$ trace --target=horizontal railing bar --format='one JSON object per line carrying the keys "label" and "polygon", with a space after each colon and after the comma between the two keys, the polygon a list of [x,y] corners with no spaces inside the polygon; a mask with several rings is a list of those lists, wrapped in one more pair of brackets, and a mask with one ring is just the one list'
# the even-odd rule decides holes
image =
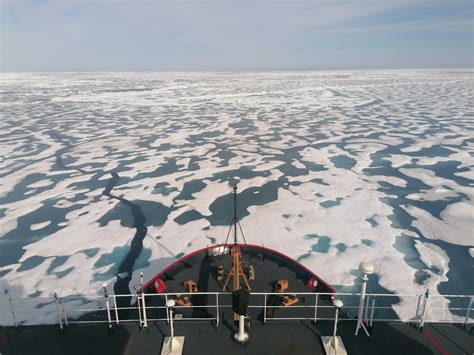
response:
{"label": "horizontal railing bar", "polygon": [[[305,292],[251,292],[250,295],[264,296],[265,295],[284,295],[288,294],[301,295],[320,295],[343,296],[360,296],[360,293],[327,293]],[[161,297],[177,295],[232,295],[228,292],[178,292],[174,293],[161,293],[143,294],[147,297]],[[95,300],[103,300],[104,296],[93,296],[85,295],[83,296],[63,296],[64,303],[65,302],[73,300],[84,300],[89,303]],[[396,298],[405,297],[419,297],[421,294],[371,294],[367,293],[367,296],[374,297],[392,297]],[[28,300],[32,301],[49,300],[48,304],[54,303],[53,298],[37,297],[11,297],[4,300]],[[445,298],[467,298],[474,297],[474,295],[430,295],[430,298],[438,297]],[[116,298],[127,297],[135,297],[138,296],[134,294],[118,295],[112,295],[111,296]]]}
{"label": "horizontal railing bar", "polygon": [[[201,308],[212,309],[211,313],[217,312],[216,317],[196,318],[174,318],[180,321],[208,321],[219,320],[219,310],[233,308],[229,303],[231,292],[172,292],[166,293],[135,294],[99,296],[95,295],[87,296],[68,296],[60,297],[69,316],[68,323],[75,324],[111,323],[138,322],[142,323],[144,319],[131,319],[115,313],[111,320],[109,313],[108,318],[104,315],[108,308],[80,308],[86,306],[104,306],[107,300],[112,300],[112,307],[117,311],[135,311],[124,315],[137,316],[137,311],[148,316],[148,321],[169,321],[169,318],[149,318],[153,310],[163,310],[168,308],[164,305],[160,306],[145,305],[143,300],[143,307],[135,302],[143,296],[147,299],[157,299],[164,300],[181,296],[216,296],[216,298],[210,297],[209,302],[205,304],[192,304],[188,306],[175,305],[174,308],[180,310]],[[292,306],[260,304],[260,300],[269,296],[277,296],[277,298],[287,295],[307,296],[310,301],[315,297],[324,296],[338,297],[342,299],[353,296],[357,302],[361,293],[302,292],[252,292],[248,308],[255,309],[261,309],[265,312],[266,307],[277,310],[284,309],[307,309],[314,310],[334,307],[330,302],[325,305],[312,304],[303,302]],[[373,299],[372,310],[390,310],[395,312],[394,318],[374,318],[370,321],[381,322],[420,322],[416,317],[409,320],[403,320],[395,313],[407,310],[411,312],[420,308],[413,305],[405,306],[398,306],[401,298],[422,298],[425,294],[394,294],[366,293],[367,298]],[[33,298],[23,297],[1,297],[0,301],[6,305],[11,301],[16,306],[15,313],[23,314],[28,313],[34,313],[41,316],[54,314],[54,310],[48,310],[56,301],[51,297],[37,297]],[[453,319],[444,320],[433,318],[423,320],[428,323],[465,323],[469,318],[471,307],[434,307],[430,305],[428,313],[432,317],[446,317],[441,311],[451,312]],[[298,320],[334,320],[334,318],[304,317],[280,317],[270,318],[265,320],[285,321]],[[76,318],[82,313],[92,313],[100,311],[99,320],[75,320],[71,314],[77,313]],[[442,298],[447,299],[473,299],[473,295],[431,295],[430,299]],[[117,307],[117,299],[129,298],[135,305],[126,307]],[[396,298],[396,306],[381,306],[375,307],[375,301],[392,300]],[[354,301],[354,305],[343,306],[345,310],[359,309]],[[356,318],[342,318],[341,321],[354,321]],[[28,301],[31,309],[21,309],[21,305],[28,305]],[[224,298],[226,305],[219,301],[219,296]],[[2,311],[0,314],[8,314],[12,312]],[[308,311],[300,311],[301,316]],[[462,315],[452,313],[454,312],[465,313]],[[24,320],[17,323],[23,324]],[[351,304],[350,299],[347,303]]]}

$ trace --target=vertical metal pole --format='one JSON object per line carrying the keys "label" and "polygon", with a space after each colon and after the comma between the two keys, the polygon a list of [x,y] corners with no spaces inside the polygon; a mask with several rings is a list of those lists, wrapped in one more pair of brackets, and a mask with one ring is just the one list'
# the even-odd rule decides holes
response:
{"label": "vertical metal pole", "polygon": [[333,331],[333,338],[337,337],[336,336],[337,329],[338,317],[339,308],[336,307],[335,315],[335,319]]}
{"label": "vertical metal pole", "polygon": [[248,334],[245,333],[245,316],[243,315],[239,315],[239,321],[238,330],[237,334],[234,335],[234,339],[240,342],[245,341],[248,339]]}
{"label": "vertical metal pole", "polygon": [[371,309],[370,322],[369,326],[372,327],[374,318],[375,302],[375,295],[372,300],[372,305]]}
{"label": "vertical metal pole", "polygon": [[61,314],[60,310],[58,297],[56,291],[55,293],[54,291],[53,296],[55,300],[56,307],[58,318],[60,329],[61,330],[63,330],[63,326]]}
{"label": "vertical metal pole", "polygon": [[334,354],[337,354],[337,343],[336,336],[337,330],[338,316],[339,308],[336,307],[335,316],[334,326],[333,333],[332,342],[332,346],[334,350]]}
{"label": "vertical metal pole", "polygon": [[219,293],[216,293],[216,327],[220,326],[219,325]]}
{"label": "vertical metal pole", "polygon": [[464,326],[467,327],[467,325],[469,318],[473,303],[474,297],[472,296],[471,296],[469,304],[466,315],[464,323]]}
{"label": "vertical metal pole", "polygon": [[363,322],[363,316],[364,304],[366,289],[368,278],[367,274],[363,274],[361,292],[359,305],[358,312],[357,324],[355,334],[356,336]]}
{"label": "vertical metal pole", "polygon": [[[147,327],[146,312],[144,296],[144,292],[143,272],[140,272],[140,276],[141,292],[137,294],[137,299],[139,315],[139,322],[140,326],[145,327]],[[140,308],[143,307],[143,310]]]}
{"label": "vertical metal pole", "polygon": [[113,295],[114,301],[114,308],[116,319],[116,324],[119,324],[119,318],[117,304],[117,299],[115,294]]}
{"label": "vertical metal pole", "polygon": [[364,319],[367,323],[368,321],[368,311],[370,298],[370,294],[368,294],[366,298],[364,314]]}
{"label": "vertical metal pole", "polygon": [[264,319],[263,317],[264,321],[264,325],[266,322],[266,307],[267,299],[267,295],[265,292],[264,297]]}
{"label": "vertical metal pole", "polygon": [[[170,320],[169,313],[169,307],[166,307],[166,315],[167,323],[168,325]],[[166,293],[165,296],[165,304],[167,304],[168,298]]]}
{"label": "vertical metal pole", "polygon": [[138,298],[139,308],[140,310],[140,307],[143,307],[143,309],[140,314],[140,325],[143,327],[148,327],[147,323],[146,314],[146,310],[144,296],[144,289],[143,272],[140,272],[141,294],[140,292],[141,298],[142,299]]}
{"label": "vertical metal pole", "polygon": [[423,297],[423,295],[419,295],[418,298],[417,302],[416,311],[415,319],[418,320],[419,318],[420,307]]}
{"label": "vertical metal pole", "polygon": [[9,296],[8,298],[9,304],[12,317],[14,326],[16,327],[18,326],[15,313],[14,311],[13,302],[11,298]]}
{"label": "vertical metal pole", "polygon": [[141,294],[137,293],[136,296],[137,294],[137,305],[138,309],[139,321],[140,327],[143,323],[142,317],[141,304]]}
{"label": "vertical metal pole", "polygon": [[148,327],[147,320],[146,308],[145,299],[145,294],[142,292],[144,291],[142,288],[141,300],[142,298],[143,315],[143,327]]}
{"label": "vertical metal pole", "polygon": [[104,296],[106,300],[106,308],[107,312],[108,324],[109,328],[112,328],[111,320],[110,305],[108,294],[109,293],[105,292]]}
{"label": "vertical metal pole", "polygon": [[[237,224],[238,220],[237,217],[237,196],[236,198],[237,190],[237,185],[235,184],[233,188],[234,192],[234,216],[233,220],[234,224],[234,244],[237,244]],[[239,280],[240,279],[240,275],[238,274],[233,276],[235,280],[236,276]]]}
{"label": "vertical metal pole", "polygon": [[319,294],[317,293],[316,292],[315,299],[315,305],[314,318],[314,322],[315,324],[317,320],[318,304],[318,299]]}
{"label": "vertical metal pole", "polygon": [[[169,307],[170,321],[171,336],[170,343],[171,344],[173,343],[174,333],[174,329],[173,316],[173,312],[172,307]],[[171,348],[171,345],[170,346]]]}
{"label": "vertical metal pole", "polygon": [[63,300],[63,297],[61,297],[60,300],[62,310],[64,319],[65,321],[65,325],[68,326],[68,319],[65,308]]}
{"label": "vertical metal pole", "polygon": [[423,330],[423,328],[425,321],[428,306],[429,294],[429,290],[427,290],[425,294],[424,302],[423,307],[423,311],[422,316],[420,322],[420,330]]}

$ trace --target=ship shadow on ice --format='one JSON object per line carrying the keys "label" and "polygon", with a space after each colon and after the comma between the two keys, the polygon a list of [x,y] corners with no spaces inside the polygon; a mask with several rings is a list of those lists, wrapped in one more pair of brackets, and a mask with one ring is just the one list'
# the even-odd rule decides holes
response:
{"label": "ship shadow on ice", "polygon": [[[121,272],[116,275],[116,279],[112,281],[106,286],[107,292],[106,294],[103,289],[97,289],[97,295],[102,295],[102,298],[91,300],[86,296],[83,297],[83,303],[95,304],[99,310],[85,313],[76,318],[77,321],[100,321],[106,323],[108,322],[108,317],[106,307],[107,294],[110,303],[112,324],[116,322],[116,314],[117,314],[119,319],[134,319],[138,322],[140,315],[137,303],[137,294],[141,289],[140,276],[138,270],[134,270],[131,275],[129,272]],[[152,260],[144,271],[144,280],[147,280],[177,260],[176,257],[169,256]],[[166,311],[163,309],[149,309],[147,313],[148,318],[166,318]],[[130,286],[127,294],[113,293],[115,282],[123,283]],[[154,298],[159,296],[149,296],[145,299],[150,301],[150,297]],[[115,305],[117,305],[117,313],[115,311]],[[161,303],[164,305],[164,298]]]}

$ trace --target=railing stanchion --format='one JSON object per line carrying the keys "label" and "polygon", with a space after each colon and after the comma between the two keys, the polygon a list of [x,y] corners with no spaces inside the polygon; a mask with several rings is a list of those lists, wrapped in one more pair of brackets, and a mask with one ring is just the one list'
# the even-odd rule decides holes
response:
{"label": "railing stanchion", "polygon": [[429,291],[427,288],[426,294],[425,292],[423,307],[422,315],[419,326],[421,331],[423,328],[425,322],[428,305],[429,295]]}
{"label": "railing stanchion", "polygon": [[[166,315],[167,323],[168,325],[170,321],[169,312],[169,307],[166,307]],[[169,303],[168,302],[168,298],[166,293],[165,295],[165,304]]]}
{"label": "railing stanchion", "polygon": [[144,291],[142,288],[141,300],[142,298],[143,314],[143,327],[147,328],[148,327],[147,320],[146,307],[145,300],[145,296]]}
{"label": "railing stanchion", "polygon": [[473,303],[474,297],[474,296],[471,296],[469,304],[466,315],[464,323],[464,326],[467,327],[468,322],[469,318]]}
{"label": "railing stanchion", "polygon": [[218,329],[219,323],[219,293],[216,293],[216,326]]}
{"label": "railing stanchion", "polygon": [[60,309],[59,303],[58,296],[56,292],[53,292],[52,295],[55,301],[58,318],[60,329],[61,330],[63,330],[63,324]]}
{"label": "railing stanchion", "polygon": [[373,296],[372,301],[371,312],[370,317],[370,321],[369,326],[371,330],[372,327],[374,318],[375,302],[375,296]]}
{"label": "railing stanchion", "polygon": [[263,315],[264,325],[266,322],[266,312],[267,314],[266,309],[267,299],[267,295],[265,292],[264,297],[264,308]]}
{"label": "railing stanchion", "polygon": [[415,320],[418,320],[420,316],[419,311],[420,313],[420,307],[423,297],[423,296],[421,293],[418,297],[416,309]]}
{"label": "railing stanchion", "polygon": [[11,298],[12,297],[8,297],[9,304],[11,313],[14,326],[16,327],[18,326],[15,313],[14,311],[13,302]]}
{"label": "railing stanchion", "polygon": [[369,293],[366,298],[364,313],[364,319],[367,323],[368,321],[368,313],[369,303],[371,296]]}
{"label": "railing stanchion", "polygon": [[8,295],[8,301],[11,314],[12,316],[13,324],[16,328],[18,326],[15,313],[14,310],[13,301],[9,294],[9,284],[7,281],[3,281],[3,291],[5,295]]}
{"label": "railing stanchion", "polygon": [[141,297],[139,293],[136,293],[137,299],[137,305],[139,318],[139,322],[140,326],[142,326],[143,322],[141,306]]}
{"label": "railing stanchion", "polygon": [[64,304],[63,297],[61,297],[60,300],[62,311],[66,327],[67,325],[68,327],[68,319],[65,308]]}
{"label": "railing stanchion", "polygon": [[364,309],[366,290],[367,283],[368,279],[368,275],[372,274],[374,271],[374,266],[369,263],[364,262],[359,265],[359,269],[363,275],[361,278],[362,283],[361,288],[359,304],[358,310],[357,323],[355,333],[356,337],[361,326],[368,336],[369,336],[367,329],[365,327],[363,318],[364,316]]}
{"label": "railing stanchion", "polygon": [[106,304],[107,316],[108,320],[108,324],[109,328],[112,328],[111,316],[110,309],[110,304],[108,294],[109,293],[105,293]]}
{"label": "railing stanchion", "polygon": [[113,295],[114,301],[114,308],[116,320],[116,324],[119,324],[119,318],[117,304],[117,298],[115,294]]}
{"label": "railing stanchion", "polygon": [[[90,323],[107,323],[109,328],[124,322],[140,322],[139,327],[148,327],[148,321],[165,321],[171,323],[171,309],[176,305],[163,307],[162,299],[167,304],[175,301],[176,293],[147,294],[138,291],[125,295],[107,294],[107,285],[103,285],[99,295],[76,304],[75,299],[83,299],[82,297],[72,296],[60,297],[55,291],[45,297],[11,297],[7,289],[1,299],[5,316],[8,320],[8,326],[12,326],[8,313],[11,315],[15,327],[22,323],[18,316],[19,308],[25,305],[21,302],[47,300],[49,316],[56,319],[62,332],[69,324]],[[427,289],[424,294],[398,294],[366,293],[362,305],[362,310],[359,306],[349,304],[346,308],[352,315],[352,309],[362,311],[362,317],[351,320],[360,322],[359,327],[369,336],[377,315],[377,321],[390,321],[409,322],[422,331],[425,323],[445,322],[467,326],[472,323],[472,316],[474,309],[474,295],[431,295]],[[292,316],[279,316],[273,313],[285,306],[275,304],[273,297],[279,297],[280,293],[268,292],[258,292],[252,293],[257,303],[248,306],[251,311],[259,312],[263,311],[263,317],[259,319],[265,325],[267,321],[295,321],[304,320],[317,322],[323,320],[334,320],[326,315],[325,308],[333,308],[324,302],[325,294],[334,297],[334,293],[316,292],[298,292],[294,295],[302,295],[300,303],[292,307],[296,313]],[[221,322],[226,320],[225,313],[221,317],[220,313],[230,307],[227,302],[228,292],[198,292],[194,295],[205,295],[208,301],[204,304],[194,305],[189,305],[191,310],[205,308],[207,312],[207,317],[186,317],[182,315],[176,320],[207,321],[215,321],[215,328],[217,332]],[[396,297],[405,303],[398,308],[383,305],[384,302],[376,304],[377,298],[381,301],[383,297]],[[430,304],[431,298],[435,301],[439,296],[460,301],[458,305],[444,305]],[[134,299],[135,304],[123,305],[118,304],[121,296]],[[338,297],[353,296],[361,296],[361,293],[337,293]],[[89,316],[85,320],[77,317],[76,312],[98,318],[91,320]],[[447,311],[455,312],[460,316],[444,317]],[[265,304],[259,305],[258,299],[261,295]],[[166,318],[161,314],[164,307],[166,311]],[[119,315],[120,310],[131,310],[124,313]],[[405,315],[407,311],[409,319],[398,315]],[[323,309],[324,314],[320,314],[319,308]],[[310,303],[314,295],[314,305]],[[416,310],[412,307],[417,301]],[[416,311],[415,319],[411,314]],[[219,301],[223,295],[222,305]],[[384,314],[378,314],[381,309]],[[153,296],[158,297],[155,302]],[[212,298],[216,298],[213,305]],[[179,310],[183,306],[176,306]],[[138,306],[138,320],[136,310]],[[385,314],[387,309],[390,315]]]}
{"label": "railing stanchion", "polygon": [[319,294],[317,293],[316,292],[315,299],[315,304],[314,308],[315,306],[314,315],[314,322],[315,324],[317,320],[318,306],[318,299]]}

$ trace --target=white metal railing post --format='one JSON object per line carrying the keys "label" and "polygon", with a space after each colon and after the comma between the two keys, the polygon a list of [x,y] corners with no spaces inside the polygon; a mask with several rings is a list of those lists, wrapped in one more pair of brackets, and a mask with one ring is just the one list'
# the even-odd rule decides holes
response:
{"label": "white metal railing post", "polygon": [[423,296],[421,293],[418,297],[416,309],[415,320],[418,320],[420,316],[419,311],[420,313],[420,307],[423,297]]}
{"label": "white metal railing post", "polygon": [[111,317],[110,307],[109,296],[107,291],[105,287],[104,289],[105,289],[104,295],[106,302],[106,308],[107,312],[108,324],[109,328],[112,328],[112,324]]}
{"label": "white metal railing post", "polygon": [[62,311],[66,327],[67,325],[68,327],[68,319],[65,308],[64,304],[63,297],[61,297],[60,300]]}
{"label": "white metal railing post", "polygon": [[219,293],[216,293],[216,327],[220,326],[219,325]]}
{"label": "white metal railing post", "polygon": [[374,318],[375,302],[375,295],[372,299],[372,304],[371,308],[370,321],[369,326],[371,330],[372,327]]}
{"label": "white metal railing post", "polygon": [[467,327],[468,322],[469,318],[473,303],[474,297],[472,296],[471,296],[468,308],[466,314],[465,320],[464,322],[464,326]]}
{"label": "white metal railing post", "polygon": [[428,306],[429,294],[429,289],[427,289],[427,290],[424,297],[423,309],[422,314],[419,325],[421,331],[423,328],[425,321]]}
{"label": "white metal railing post", "polygon": [[117,304],[117,298],[115,294],[113,295],[114,303],[114,308],[116,320],[116,324],[119,324],[119,318]]}
{"label": "white metal railing post", "polygon": [[143,327],[147,328],[148,327],[147,320],[146,308],[145,299],[145,294],[143,292],[143,288],[142,291],[142,295],[141,295],[143,311]]}
{"label": "white metal railing post", "polygon": [[327,350],[327,354],[337,354],[338,349],[340,348],[339,344],[339,340],[336,335],[337,333],[337,328],[339,309],[343,307],[343,302],[338,299],[334,299],[333,303],[335,310],[335,316],[334,323],[333,334],[330,340],[330,344],[331,348]]}
{"label": "white metal railing post", "polygon": [[54,292],[51,294],[55,301],[58,318],[60,329],[61,330],[63,330],[63,324],[60,309],[59,303],[58,296],[56,292]]}
{"label": "white metal railing post", "polygon": [[[336,338],[337,328],[338,319],[339,307],[340,309],[343,305],[342,301],[337,300],[334,302],[335,310],[335,318],[333,330],[333,339],[335,339]],[[336,303],[337,302],[339,303]]]}
{"label": "white metal railing post", "polygon": [[[106,324],[111,328],[118,323],[138,321],[135,306],[140,312],[140,327],[148,327],[148,321],[161,321],[166,320],[168,325],[176,311],[170,314],[171,308],[163,306],[162,300],[166,299],[166,303],[174,301],[174,296],[178,293],[165,293],[157,295],[133,292],[123,297],[138,296],[137,304],[129,307],[120,308],[118,304],[121,295],[107,294],[107,289],[103,288],[101,293],[102,297],[97,297],[81,304],[94,304],[95,307],[85,307],[69,301],[74,300],[76,296],[61,297],[53,292],[49,294],[50,317],[56,318],[61,331],[71,324],[96,322]],[[474,308],[474,295],[431,295],[427,289],[423,295],[405,294],[396,294],[366,293],[363,303],[361,322],[361,327],[367,335],[376,321],[392,321],[407,322],[407,320],[395,315],[378,315],[379,310],[387,309],[396,312],[400,311],[390,306],[386,307],[381,304],[376,304],[377,298],[386,297],[396,297],[404,300],[409,298],[414,301],[403,305],[400,309],[406,311],[413,312],[413,305],[418,301],[416,318],[409,317],[416,327],[422,330],[426,322],[443,322],[463,324],[465,326],[472,320],[471,316]],[[314,320],[315,323],[324,320],[334,321],[332,317],[328,318],[319,313],[319,309],[332,309],[332,305],[327,305],[319,301],[320,295],[334,295],[330,293],[318,292],[302,292],[297,294],[307,296],[306,301],[293,307],[296,312],[293,317],[272,315],[272,311],[277,311],[284,306],[273,304],[271,297],[278,297],[278,293],[270,292],[256,292],[251,295],[258,297],[263,296],[264,304],[260,304],[250,305],[248,309],[263,310],[263,325],[268,321],[292,320]],[[209,301],[204,305],[190,305],[191,310],[195,307],[206,307],[210,311],[215,310],[216,332],[220,325],[221,319],[220,310],[225,310],[228,306],[225,299],[220,305],[220,297],[230,294],[226,292],[197,292],[207,296]],[[9,312],[16,327],[17,326],[18,310],[25,300],[34,300],[36,297],[22,297],[14,298],[5,291],[4,304],[5,316],[10,320]],[[84,320],[78,319],[75,315],[78,312],[100,312],[100,320]],[[461,300],[460,306],[454,305],[437,306],[435,301],[438,297]],[[188,318],[179,315],[180,319],[194,321],[209,320],[209,318],[192,317]],[[338,297],[353,296],[359,297],[361,293],[338,293]],[[121,309],[133,309],[133,314],[122,314],[119,321],[119,313]],[[348,305],[348,309],[357,311],[359,305]],[[452,318],[445,317],[447,311],[452,311]],[[154,304],[153,296],[157,296],[159,304]],[[164,307],[167,312],[165,319],[161,312]],[[215,297],[215,304],[212,306],[212,297]],[[7,301],[10,305],[10,312],[7,308]],[[311,305],[313,295],[315,304]],[[103,303],[102,296],[106,304],[106,310]],[[112,312],[116,318],[111,318]],[[158,316],[154,315],[157,309]],[[152,310],[149,315],[147,310]],[[11,320],[7,323],[11,326]],[[338,313],[338,318],[342,317]]]}
{"label": "white metal railing post", "polygon": [[169,307],[170,321],[171,338],[172,340],[174,337],[174,329],[173,316],[173,312],[172,307]]}
{"label": "white metal railing post", "polygon": [[363,319],[367,322],[368,322],[368,311],[370,299],[371,295],[369,294],[367,294],[366,300],[365,302],[364,317]]}
{"label": "white metal railing post", "polygon": [[264,309],[263,313],[264,317],[263,316],[264,323],[265,325],[266,321],[266,309],[267,299],[267,295],[265,292],[264,297]]}
{"label": "white metal railing post", "polygon": [[[166,307],[166,313],[167,323],[168,325],[170,320],[169,313],[169,307]],[[165,295],[165,304],[169,303],[168,302],[168,298],[166,293]]]}
{"label": "white metal railing post", "polygon": [[9,306],[12,317],[13,323],[16,328],[18,326],[15,313],[14,310],[13,301],[9,294],[9,285],[7,281],[5,281],[3,282],[4,294],[9,296],[7,297],[9,305]]}
{"label": "white metal railing post", "polygon": [[362,279],[361,277],[362,283],[360,298],[358,312],[357,323],[355,333],[356,337],[361,326],[369,337],[367,329],[366,329],[363,321],[364,309],[364,305],[366,289],[368,279],[368,275],[372,274],[374,272],[374,268],[372,264],[364,262],[359,265],[359,269],[363,274]]}
{"label": "white metal railing post", "polygon": [[141,303],[141,295],[138,293],[136,293],[137,301],[138,314],[139,318],[139,322],[140,326],[141,326],[143,322],[142,318]]}
{"label": "white metal railing post", "polygon": [[318,304],[318,299],[319,294],[317,293],[316,292],[315,299],[315,304],[314,309],[315,307],[314,314],[314,322],[315,324],[317,320]]}
{"label": "white metal railing post", "polygon": [[360,328],[363,323],[363,314],[364,308],[365,294],[367,281],[368,279],[367,274],[364,273],[362,279],[362,285],[359,303],[358,312],[357,323],[356,328],[355,335],[357,335]]}
{"label": "white metal railing post", "polygon": [[174,337],[174,323],[173,312],[173,308],[175,305],[175,301],[174,299],[170,299],[170,300],[166,302],[166,308],[169,309],[170,319],[170,325],[171,335],[168,341],[167,345],[168,351],[167,353],[173,353],[173,350],[175,347],[178,348],[182,346]]}
{"label": "white metal railing post", "polygon": [[14,310],[13,301],[9,294],[9,286],[8,282],[4,281],[3,283],[4,293],[6,295],[8,295],[8,300],[10,311],[11,313],[14,326],[17,327],[18,325],[16,318],[16,316]]}
{"label": "white metal railing post", "polygon": [[11,313],[14,326],[16,327],[18,326],[15,313],[14,311],[13,302],[11,298],[12,297],[8,297],[9,305]]}

